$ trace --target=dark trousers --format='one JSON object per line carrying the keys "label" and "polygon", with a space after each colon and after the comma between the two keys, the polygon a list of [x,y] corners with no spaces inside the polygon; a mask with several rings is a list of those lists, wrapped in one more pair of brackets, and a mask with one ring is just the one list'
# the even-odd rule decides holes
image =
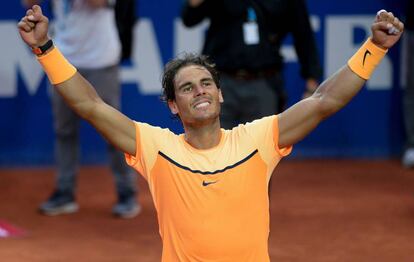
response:
{"label": "dark trousers", "polygon": [[[57,94],[56,90],[52,89],[52,105],[54,121],[55,139],[55,156],[57,168],[57,172],[56,185],[57,189],[63,191],[74,192],[76,187],[76,178],[78,171],[79,149],[79,123],[80,119],[64,102],[61,96]],[[104,101],[115,108],[119,109],[120,105],[120,87],[118,65],[100,69],[77,69],[95,88],[97,92]],[[108,150],[110,158],[110,166],[113,173],[118,196],[127,196],[134,195],[136,190],[136,182],[135,175],[127,165],[124,158],[124,154],[116,149],[112,146],[108,144]]]}
{"label": "dark trousers", "polygon": [[286,101],[286,97],[283,85],[283,79],[280,73],[267,77],[251,79],[243,79],[224,73],[221,76],[221,88],[224,99],[224,102],[221,109],[221,126],[226,129],[231,129],[239,124],[243,124],[263,117],[276,114],[282,111],[283,108]]}

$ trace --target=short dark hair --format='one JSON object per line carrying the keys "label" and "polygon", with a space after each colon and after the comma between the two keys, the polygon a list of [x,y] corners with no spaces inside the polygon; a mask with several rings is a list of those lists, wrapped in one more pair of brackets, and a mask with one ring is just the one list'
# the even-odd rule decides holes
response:
{"label": "short dark hair", "polygon": [[220,79],[219,74],[216,68],[214,63],[210,60],[208,56],[204,55],[200,55],[192,53],[183,53],[183,54],[173,59],[166,64],[164,68],[164,72],[162,78],[162,83],[163,93],[161,99],[166,102],[175,99],[175,95],[174,82],[177,72],[182,68],[191,65],[197,65],[203,67],[209,71],[217,87],[220,88]]}

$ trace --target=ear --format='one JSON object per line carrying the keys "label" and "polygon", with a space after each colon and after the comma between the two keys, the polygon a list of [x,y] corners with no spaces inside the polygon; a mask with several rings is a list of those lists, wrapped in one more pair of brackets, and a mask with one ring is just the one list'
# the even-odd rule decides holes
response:
{"label": "ear", "polygon": [[179,111],[176,103],[175,100],[168,100],[168,107],[169,107],[172,114],[175,115],[179,113]]}
{"label": "ear", "polygon": [[222,103],[224,102],[224,99],[222,94],[221,89],[217,90],[219,91],[219,102]]}

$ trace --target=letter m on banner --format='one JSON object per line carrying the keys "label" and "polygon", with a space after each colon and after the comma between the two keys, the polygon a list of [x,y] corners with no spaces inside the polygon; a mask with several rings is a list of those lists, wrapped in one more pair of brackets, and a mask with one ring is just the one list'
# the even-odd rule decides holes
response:
{"label": "letter m on banner", "polygon": [[0,70],[0,77],[1,83],[0,94],[0,98],[9,98],[17,96],[17,80],[18,74],[19,72],[30,95],[34,95],[37,91],[44,75],[43,71],[28,47],[24,43],[20,38],[15,21],[0,22],[0,35],[4,36],[0,42],[1,57]]}

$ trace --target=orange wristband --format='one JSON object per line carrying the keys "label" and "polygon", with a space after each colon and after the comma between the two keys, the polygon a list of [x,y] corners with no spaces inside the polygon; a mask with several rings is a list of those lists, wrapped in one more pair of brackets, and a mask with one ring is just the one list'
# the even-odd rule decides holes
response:
{"label": "orange wristband", "polygon": [[56,45],[52,50],[44,55],[36,57],[43,68],[49,79],[52,84],[55,85],[62,83],[71,78],[77,71],[75,67],[67,61],[67,60],[58,49]]}
{"label": "orange wristband", "polygon": [[360,48],[348,61],[348,65],[352,71],[363,79],[368,80],[372,74],[376,67],[381,61],[383,57],[384,57],[388,50],[381,48],[374,44],[370,38],[360,47]]}

